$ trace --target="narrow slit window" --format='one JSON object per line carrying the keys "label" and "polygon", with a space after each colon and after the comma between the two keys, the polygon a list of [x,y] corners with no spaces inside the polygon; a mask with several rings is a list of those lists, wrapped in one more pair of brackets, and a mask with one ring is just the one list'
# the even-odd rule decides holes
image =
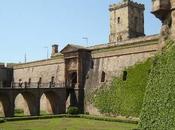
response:
{"label": "narrow slit window", "polygon": [[94,61],[92,59],[91,64],[91,69],[95,68],[94,67]]}
{"label": "narrow slit window", "polygon": [[117,23],[120,24],[121,20],[119,16],[117,19]]}
{"label": "narrow slit window", "polygon": [[123,71],[123,81],[126,81],[127,79],[128,74],[127,71]]}
{"label": "narrow slit window", "polygon": [[105,82],[106,75],[104,71],[102,71],[101,78],[101,82]]}

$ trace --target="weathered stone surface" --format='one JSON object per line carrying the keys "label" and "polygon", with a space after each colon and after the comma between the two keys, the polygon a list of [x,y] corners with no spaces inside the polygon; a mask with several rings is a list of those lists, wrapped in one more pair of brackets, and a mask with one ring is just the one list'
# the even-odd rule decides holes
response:
{"label": "weathered stone surface", "polygon": [[41,77],[42,79],[42,83],[48,83],[50,82],[52,77],[54,77],[55,81],[55,82],[59,83],[63,83],[64,81],[64,63],[63,58],[60,62],[58,59],[51,59],[53,60],[45,61],[40,61],[33,63],[24,64],[15,66],[14,69],[14,82],[19,82],[19,78],[20,79],[24,82],[28,82],[30,78],[31,80],[31,82],[34,82],[37,83]]}
{"label": "weathered stone surface", "polygon": [[109,9],[110,13],[110,32],[109,41],[110,43],[117,42],[125,40],[136,37],[143,36],[144,36],[144,5],[136,3],[132,1],[122,2],[124,3],[115,4],[111,5]]}
{"label": "weathered stone surface", "polygon": [[[90,69],[86,80],[85,89],[85,97],[89,97],[89,94],[94,90],[100,87],[104,84],[101,80],[102,76],[102,72],[105,72],[105,82],[110,82],[113,77],[117,77],[121,75],[123,73],[124,69],[130,67],[128,66],[132,66],[137,63],[140,62],[144,61],[150,57],[154,56],[160,49],[160,47],[158,43],[158,38],[156,41],[155,39],[152,41],[145,41],[139,44],[137,43],[128,44],[128,46],[123,47],[125,48],[119,48],[122,46],[118,46],[111,48],[106,49],[106,50],[101,48],[101,50],[95,51],[93,52],[92,50],[92,54],[94,65],[93,69]],[[84,99],[86,99],[85,104],[85,111],[89,112],[91,114],[96,114],[98,115],[99,113],[97,109],[93,107],[92,103],[91,105],[87,98]]]}

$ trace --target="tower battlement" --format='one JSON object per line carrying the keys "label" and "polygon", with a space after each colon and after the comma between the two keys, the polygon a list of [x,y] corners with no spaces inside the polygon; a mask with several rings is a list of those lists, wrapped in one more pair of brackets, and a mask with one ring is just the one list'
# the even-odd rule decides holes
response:
{"label": "tower battlement", "polygon": [[140,36],[144,36],[144,11],[145,9],[144,4],[139,4],[139,3],[128,0],[128,1],[117,4],[114,4],[110,5],[109,9],[110,13],[110,31],[109,42],[111,43],[115,43],[121,41],[127,40],[131,38],[135,38]]}
{"label": "tower battlement", "polygon": [[115,10],[129,6],[135,7],[136,8],[145,9],[145,8],[144,4],[142,4],[128,0],[128,1],[117,4],[111,4],[109,7],[109,11],[111,11]]}

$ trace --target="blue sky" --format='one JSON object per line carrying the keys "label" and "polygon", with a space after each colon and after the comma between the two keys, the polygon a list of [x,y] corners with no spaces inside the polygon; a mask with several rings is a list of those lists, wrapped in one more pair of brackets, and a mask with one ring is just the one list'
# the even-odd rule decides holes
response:
{"label": "blue sky", "polygon": [[[49,47],[49,54],[50,56],[51,46],[54,42],[59,44],[59,50],[63,48],[66,44],[71,43],[82,45],[86,46],[86,42],[82,37],[89,37],[89,45],[99,44],[108,42],[109,28],[109,14],[108,10],[109,4],[116,3],[121,0],[0,0],[0,62],[24,62],[24,56],[26,52],[27,57],[27,61],[31,61],[36,60],[45,59],[47,55],[47,49],[43,47]],[[151,0],[137,0],[137,2],[144,3],[146,8],[145,13],[145,34],[148,35],[159,33],[161,24],[159,20],[157,19],[150,13],[151,9]]]}

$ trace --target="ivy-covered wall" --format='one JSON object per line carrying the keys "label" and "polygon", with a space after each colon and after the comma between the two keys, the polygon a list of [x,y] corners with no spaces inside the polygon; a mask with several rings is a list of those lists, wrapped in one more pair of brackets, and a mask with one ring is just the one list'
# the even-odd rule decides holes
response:
{"label": "ivy-covered wall", "polygon": [[125,82],[123,79],[123,75],[122,74],[120,78],[114,78],[112,82],[109,86],[104,86],[97,90],[96,91],[94,95],[95,95],[93,99],[93,103],[100,111],[102,113],[117,115],[133,116],[138,117],[140,113],[143,101],[143,99],[149,75],[152,62],[152,60],[150,59],[142,63],[139,63],[132,67],[130,67],[126,70],[125,75],[127,71],[127,74]]}
{"label": "ivy-covered wall", "polygon": [[167,45],[163,52],[155,58],[152,70],[150,74],[149,80],[144,101],[140,119],[141,119],[141,121],[139,125],[139,129],[142,130],[175,130],[175,45],[173,41],[167,41],[166,45]]}

